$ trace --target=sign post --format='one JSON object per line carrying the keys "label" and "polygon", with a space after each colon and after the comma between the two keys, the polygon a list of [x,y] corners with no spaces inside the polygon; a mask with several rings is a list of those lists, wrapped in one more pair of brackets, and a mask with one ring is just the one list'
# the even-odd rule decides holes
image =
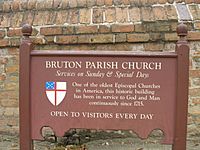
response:
{"label": "sign post", "polygon": [[180,37],[176,47],[176,52],[145,53],[121,52],[115,53],[107,51],[87,51],[83,52],[79,51],[45,51],[33,50],[33,45],[29,39],[32,29],[29,25],[25,25],[22,30],[24,38],[20,47],[20,150],[32,150],[32,140],[42,140],[41,132],[41,128],[45,126],[51,127],[55,132],[57,136],[63,136],[64,132],[72,128],[89,129],[95,129],[132,130],[137,133],[140,138],[147,138],[153,129],[161,129],[165,136],[162,142],[164,144],[173,144],[173,150],[186,150],[187,117],[188,87],[189,48],[185,38],[187,34],[187,27],[181,24],[178,28],[177,32]]}
{"label": "sign post", "polygon": [[176,45],[176,51],[178,55],[178,62],[177,89],[177,93],[176,110],[176,114],[175,133],[175,137],[173,146],[173,150],[186,150],[187,127],[187,123],[188,105],[188,91],[189,83],[188,85],[189,73],[189,48],[188,43],[186,39],[187,33],[188,35],[187,26],[182,24],[177,28],[177,33],[180,37],[180,38]]}
{"label": "sign post", "polygon": [[20,149],[23,150],[31,150],[33,149],[32,145],[31,128],[31,108],[30,89],[30,69],[31,71],[30,64],[31,63],[30,56],[31,58],[30,54],[33,49],[33,45],[30,38],[28,37],[31,35],[32,31],[32,27],[28,25],[24,25],[22,29],[23,37],[22,42],[20,46],[20,66],[19,85],[19,100],[20,120]]}

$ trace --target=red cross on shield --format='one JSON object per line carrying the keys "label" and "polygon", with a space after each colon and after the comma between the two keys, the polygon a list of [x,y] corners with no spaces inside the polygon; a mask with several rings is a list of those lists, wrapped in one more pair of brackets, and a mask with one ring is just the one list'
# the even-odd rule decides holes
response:
{"label": "red cross on shield", "polygon": [[66,95],[67,86],[67,82],[59,82],[49,81],[47,82],[46,83],[46,95],[48,99],[51,103],[52,104],[55,106],[58,106],[64,99]]}

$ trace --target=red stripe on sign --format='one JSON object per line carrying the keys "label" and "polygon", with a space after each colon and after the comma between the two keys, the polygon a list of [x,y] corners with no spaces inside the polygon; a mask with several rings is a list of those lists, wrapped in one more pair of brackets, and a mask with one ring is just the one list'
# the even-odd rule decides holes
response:
{"label": "red stripe on sign", "polygon": [[55,105],[56,107],[57,99],[57,89],[56,91],[57,87],[56,85],[57,85],[56,81],[55,83]]}
{"label": "red stripe on sign", "polygon": [[67,90],[45,90],[48,91],[64,91],[65,92]]}

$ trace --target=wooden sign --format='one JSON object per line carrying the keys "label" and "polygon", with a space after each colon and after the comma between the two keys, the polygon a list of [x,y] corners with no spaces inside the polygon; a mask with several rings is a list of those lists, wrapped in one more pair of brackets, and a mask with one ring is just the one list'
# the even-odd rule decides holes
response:
{"label": "wooden sign", "polygon": [[31,33],[31,27],[26,25],[23,29],[23,33],[25,38],[22,42],[20,49],[20,138],[21,150],[32,150],[32,140],[42,140],[41,132],[41,128],[45,126],[51,127],[55,132],[57,136],[63,136],[64,132],[72,128],[87,129],[132,130],[138,134],[140,138],[147,138],[153,129],[161,129],[164,133],[165,137],[162,142],[164,144],[173,144],[173,150],[186,150],[187,105],[188,87],[188,64],[189,48],[184,38],[187,31],[183,25],[179,26],[181,39],[177,44],[176,52],[148,53],[119,52],[115,53],[107,51],[45,51],[33,50],[32,45],[28,37]]}

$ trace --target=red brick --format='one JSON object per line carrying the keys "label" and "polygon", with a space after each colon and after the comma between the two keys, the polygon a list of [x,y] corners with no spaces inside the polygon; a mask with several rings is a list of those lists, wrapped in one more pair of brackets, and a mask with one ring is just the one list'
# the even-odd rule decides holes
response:
{"label": "red brick", "polygon": [[0,30],[0,38],[3,38],[5,35],[5,30]]}
{"label": "red brick", "polygon": [[91,9],[80,9],[80,23],[82,23],[85,24],[83,23],[89,24],[91,21]]}
{"label": "red brick", "polygon": [[21,0],[20,6],[21,8],[21,10],[27,10],[28,1],[26,0]]}
{"label": "red brick", "polygon": [[66,23],[67,21],[68,14],[68,10],[61,10],[57,12],[56,23],[56,25],[62,25]]}
{"label": "red brick", "polygon": [[53,8],[56,9],[61,8],[61,4],[62,0],[54,0],[53,3]]}
{"label": "red brick", "polygon": [[168,22],[164,23],[158,23],[154,26],[156,27],[156,31],[161,32],[165,32],[170,31],[170,23]]}
{"label": "red brick", "polygon": [[91,39],[90,43],[113,43],[113,35],[111,34],[98,34],[96,35],[91,35]]}
{"label": "red brick", "polygon": [[121,42],[126,42],[127,40],[127,35],[123,33],[122,34],[120,33],[121,34],[116,34],[115,37],[115,41],[116,43]]}
{"label": "red brick", "polygon": [[6,72],[7,74],[19,72],[19,67],[16,65],[11,65],[10,67],[10,65],[6,67]]}
{"label": "red brick", "polygon": [[112,25],[112,32],[133,32],[134,30],[134,25],[120,25],[114,24],[116,25]]}
{"label": "red brick", "polygon": [[6,57],[4,57],[0,59],[0,64],[7,64],[8,62],[8,58]]}
{"label": "red brick", "polygon": [[77,0],[69,0],[69,6],[70,8],[74,8],[78,6]]}
{"label": "red brick", "polygon": [[158,2],[157,0],[158,4],[163,4],[167,3],[167,0],[158,0]]}
{"label": "red brick", "polygon": [[48,14],[49,17],[48,18],[46,25],[51,25],[55,24],[56,15],[56,11],[49,11]]}
{"label": "red brick", "polygon": [[21,22],[26,23],[32,25],[33,23],[34,16],[34,12],[33,11],[29,11],[25,13],[23,19],[23,21]]}
{"label": "red brick", "polygon": [[191,32],[193,31],[189,32],[187,37],[189,41],[190,40],[200,40],[200,32]]}
{"label": "red brick", "polygon": [[19,46],[21,42],[21,38],[9,38],[10,46]]}
{"label": "red brick", "polygon": [[99,33],[109,33],[111,31],[110,26],[111,25],[99,25]]}
{"label": "red brick", "polygon": [[[136,0],[136,7],[138,3],[139,4],[142,6],[149,6],[150,5],[148,0],[139,0],[141,1]],[[135,0],[131,0],[133,1]]]}
{"label": "red brick", "polygon": [[0,82],[3,81],[7,80],[6,79],[6,73],[5,75],[4,73],[0,75]]}
{"label": "red brick", "polygon": [[1,106],[4,107],[18,107],[18,100],[16,99],[2,99],[1,102]]}
{"label": "red brick", "polygon": [[88,35],[79,35],[78,38],[78,43],[82,44],[84,43],[88,44],[86,43],[90,43],[91,39],[91,35],[87,34]]}
{"label": "red brick", "polygon": [[189,8],[194,20],[200,20],[200,7],[199,9],[198,5],[189,5]]}
{"label": "red brick", "polygon": [[[77,0],[77,6],[80,7],[86,7],[87,5],[87,0]],[[74,0],[74,1],[75,1],[76,0]]]}
{"label": "red brick", "polygon": [[68,21],[66,21],[70,24],[78,24],[79,22],[79,10],[77,9],[70,9],[68,15]]}
{"label": "red brick", "polygon": [[[4,114],[3,115],[7,117],[8,118],[9,118],[9,121],[11,117],[14,117],[14,108],[5,108]],[[5,125],[6,124],[7,125],[8,124],[8,120],[7,118]],[[16,109],[16,108],[15,107],[15,109]],[[5,129],[4,128],[4,130],[5,130]],[[7,130],[8,130],[8,129],[7,128]]]}
{"label": "red brick", "polygon": [[122,0],[122,3],[125,5],[130,5],[130,1],[128,0]]}
{"label": "red brick", "polygon": [[174,0],[166,0],[169,2],[167,3],[173,4]]}
{"label": "red brick", "polygon": [[62,0],[61,8],[65,9],[69,7],[69,0]]}
{"label": "red brick", "polygon": [[41,27],[40,32],[41,35],[57,35],[62,34],[62,27],[57,26],[55,27]]}
{"label": "red brick", "polygon": [[11,1],[4,1],[3,6],[3,12],[10,12],[11,10]]}
{"label": "red brick", "polygon": [[[56,36],[46,36],[44,37],[45,43],[49,44],[50,43],[54,43],[54,37]],[[35,41],[35,38],[34,39]]]}
{"label": "red brick", "polygon": [[87,0],[87,7],[91,7],[96,5],[96,0]]}
{"label": "red brick", "polygon": [[170,26],[171,31],[176,32],[177,26],[178,26],[178,22],[172,22],[171,21]]}
{"label": "red brick", "polygon": [[[15,56],[8,57],[9,59],[8,66],[15,65],[19,65],[19,57],[14,55]],[[15,38],[20,40],[22,39],[19,38]],[[10,37],[10,39],[11,39],[11,38]]]}
{"label": "red brick", "polygon": [[37,0],[30,0],[32,1],[28,1],[27,9],[31,10],[36,9],[36,4]]}
{"label": "red brick", "polygon": [[13,11],[17,11],[20,10],[20,0],[15,0],[11,3],[11,7]]}
{"label": "red brick", "polygon": [[135,24],[135,32],[146,32],[146,30],[145,25],[140,23],[141,24]]}
{"label": "red brick", "polygon": [[92,35],[82,35],[78,36],[78,43],[113,43],[113,35],[111,34],[94,34]]}
{"label": "red brick", "polygon": [[19,48],[13,47],[9,47],[8,50],[8,54],[11,55],[17,55],[18,57],[19,53]]}
{"label": "red brick", "polygon": [[135,6],[138,7],[142,5],[141,1],[139,0],[129,0],[131,5],[131,6]]}
{"label": "red brick", "polygon": [[153,7],[153,11],[155,18],[155,20],[167,20],[167,17],[164,7],[160,6],[155,6],[157,7]]}
{"label": "red brick", "polygon": [[111,23],[116,21],[116,12],[115,8],[108,8],[106,9],[105,10],[105,22]]}
{"label": "red brick", "polygon": [[100,8],[93,8],[93,13],[92,20],[93,18],[93,23],[103,23],[103,13],[104,9]]}
{"label": "red brick", "polygon": [[187,24],[188,31],[194,31],[194,23],[190,22],[185,22],[186,26]]}
{"label": "red brick", "polygon": [[78,41],[78,36],[74,35],[67,35],[65,36],[56,36],[55,41],[55,43],[60,44],[76,44]]}
{"label": "red brick", "polygon": [[[152,5],[150,6],[154,5],[159,4],[158,0],[149,0],[149,5]],[[167,0],[165,0],[166,2],[167,4]],[[162,1],[163,0],[161,0],[161,1]],[[160,2],[160,4],[161,4],[161,3]]]}
{"label": "red brick", "polygon": [[124,23],[128,22],[128,8],[124,8],[123,7],[119,8],[116,8],[116,21],[119,23]]}
{"label": "red brick", "polygon": [[[18,129],[19,124],[19,120],[17,118],[15,119],[8,119],[7,125],[9,126],[16,127]],[[15,114],[17,112],[14,112],[14,116]],[[16,101],[17,101],[17,100],[16,99]],[[16,105],[16,107],[17,107],[17,106]],[[18,115],[18,114],[17,113],[17,115]]]}
{"label": "red brick", "polygon": [[0,19],[1,17],[0,22],[0,27],[9,27],[11,22],[11,14],[9,13],[5,13],[7,14],[0,15]]}
{"label": "red brick", "polygon": [[127,37],[127,41],[130,42],[145,42],[149,41],[150,37],[149,34],[145,34],[136,33],[132,34],[128,34]]}
{"label": "red brick", "polygon": [[75,34],[75,27],[73,26],[67,26],[63,27],[63,34]]}
{"label": "red brick", "polygon": [[108,6],[112,6],[113,2],[113,0],[105,0],[105,5]]}
{"label": "red brick", "polygon": [[117,5],[122,5],[123,3],[123,1],[121,0],[113,0],[114,5],[119,6]]}
{"label": "red brick", "polygon": [[140,9],[136,7],[131,8],[129,9],[129,13],[130,21],[134,22],[138,22],[142,20],[141,19]]}
{"label": "red brick", "polygon": [[11,37],[16,36],[22,36],[21,28],[9,28],[9,30],[7,32],[7,36]]}
{"label": "red brick", "polygon": [[195,3],[195,0],[186,0],[184,1],[188,4]]}
{"label": "red brick", "polygon": [[149,33],[150,35],[150,41],[156,42],[154,41],[159,41],[163,40],[163,34],[161,33]]}
{"label": "red brick", "polygon": [[148,6],[149,5],[149,1],[147,0],[141,0],[140,2],[142,6]]}
{"label": "red brick", "polygon": [[200,30],[200,22],[196,22],[194,23],[195,29],[196,29]]}
{"label": "red brick", "polygon": [[195,97],[199,97],[200,95],[200,88],[191,88],[193,89],[189,89],[189,95]]}
{"label": "red brick", "polygon": [[37,10],[41,10],[52,9],[53,4],[53,0],[47,0],[43,1],[37,1],[36,8]]}
{"label": "red brick", "polygon": [[77,34],[79,34],[82,33],[80,34],[85,33],[97,33],[98,31],[98,26],[96,25],[92,25],[90,26],[79,26],[75,27],[75,30]]}
{"label": "red brick", "polygon": [[176,41],[180,38],[177,36],[177,33],[165,33],[165,41]]}
{"label": "red brick", "polygon": [[3,47],[11,45],[9,44],[9,40],[7,39],[0,39],[0,47]]}
{"label": "red brick", "polygon": [[173,6],[175,5],[166,5],[165,7],[165,11],[167,14],[168,21],[169,20],[178,20],[178,15],[175,7]]}
{"label": "red brick", "polygon": [[200,78],[193,78],[192,81],[193,84],[192,84],[195,88],[195,86],[198,87],[200,86]]}
{"label": "red brick", "polygon": [[165,43],[164,51],[173,51],[174,53],[176,45],[175,42],[171,42],[169,43]]}
{"label": "red brick", "polygon": [[39,45],[45,44],[45,39],[43,37],[39,36],[32,38],[32,42],[37,45],[38,45],[41,44]]}
{"label": "red brick", "polygon": [[36,12],[34,17],[33,24],[34,25],[46,25],[48,21],[49,17],[49,12],[47,11],[40,11]]}
{"label": "red brick", "polygon": [[23,17],[23,13],[21,12],[16,12],[18,13],[13,13],[12,17],[11,18],[11,26],[14,27],[20,27],[22,24]]}
{"label": "red brick", "polygon": [[146,43],[144,44],[145,50],[146,51],[163,51],[164,47],[164,44],[160,43]]}
{"label": "red brick", "polygon": [[170,31],[170,23],[168,22],[152,22],[150,23],[146,23],[145,26],[147,31],[150,32],[163,32]]}
{"label": "red brick", "polygon": [[103,6],[105,4],[104,1],[105,0],[96,0],[96,5],[99,6]]}
{"label": "red brick", "polygon": [[3,10],[3,3],[0,3],[0,10],[4,11]]}
{"label": "red brick", "polygon": [[200,104],[200,98],[192,98],[192,102],[195,104]]}
{"label": "red brick", "polygon": [[141,8],[142,12],[142,20],[145,21],[155,21],[155,17],[153,11],[151,7],[143,7]]}
{"label": "red brick", "polygon": [[193,62],[198,63],[200,62],[200,52],[197,52],[193,54],[195,55],[192,57]]}
{"label": "red brick", "polygon": [[7,98],[15,98],[19,96],[18,92],[10,91],[1,91],[0,95],[0,99]]}

